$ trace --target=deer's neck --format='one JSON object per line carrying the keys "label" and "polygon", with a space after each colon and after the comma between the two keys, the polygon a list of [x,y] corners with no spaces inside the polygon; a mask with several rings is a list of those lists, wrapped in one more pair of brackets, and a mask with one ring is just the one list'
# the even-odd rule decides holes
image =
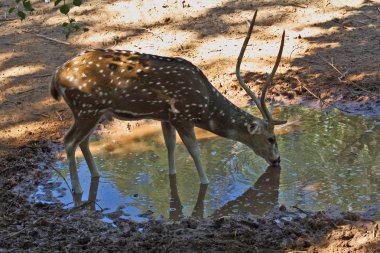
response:
{"label": "deer's neck", "polygon": [[199,127],[203,128],[218,135],[226,138],[235,140],[240,142],[245,143],[248,136],[247,126],[251,121],[255,120],[255,117],[244,111],[233,104],[222,96],[221,95],[215,100],[213,107],[213,112],[211,117],[207,122],[203,122]]}

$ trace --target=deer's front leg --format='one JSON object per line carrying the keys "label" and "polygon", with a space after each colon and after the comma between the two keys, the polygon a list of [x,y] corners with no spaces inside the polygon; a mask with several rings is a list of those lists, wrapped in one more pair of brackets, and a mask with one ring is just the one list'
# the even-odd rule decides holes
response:
{"label": "deer's front leg", "polygon": [[210,182],[209,181],[201,163],[200,155],[200,151],[196,138],[194,131],[194,125],[190,124],[182,124],[177,126],[175,126],[182,140],[193,159],[198,172],[201,184],[207,184]]}
{"label": "deer's front leg", "polygon": [[168,152],[169,173],[171,175],[172,175],[176,174],[175,163],[175,157],[176,137],[176,133],[175,129],[170,123],[166,122],[161,122],[162,130],[165,142]]}

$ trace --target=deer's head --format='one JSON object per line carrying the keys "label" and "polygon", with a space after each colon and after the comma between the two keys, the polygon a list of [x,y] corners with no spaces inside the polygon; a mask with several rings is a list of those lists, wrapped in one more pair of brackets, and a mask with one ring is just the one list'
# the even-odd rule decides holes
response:
{"label": "deer's head", "polygon": [[[238,58],[236,69],[236,75],[239,82],[243,88],[252,99],[260,111],[263,117],[262,119],[255,117],[253,121],[247,124],[247,130],[249,134],[249,140],[246,141],[249,146],[253,149],[256,154],[264,158],[269,164],[278,165],[280,161],[280,157],[274,131],[275,125],[285,124],[287,121],[272,119],[272,109],[269,111],[266,105],[265,100],[266,92],[272,81],[272,79],[279,65],[284,45],[285,31],[283,33],[280,47],[275,64],[270,75],[267,76],[266,82],[262,89],[260,101],[244,82],[240,74],[240,66],[253,29],[257,13],[256,11],[250,24],[249,29]],[[273,109],[273,102],[271,107]]]}

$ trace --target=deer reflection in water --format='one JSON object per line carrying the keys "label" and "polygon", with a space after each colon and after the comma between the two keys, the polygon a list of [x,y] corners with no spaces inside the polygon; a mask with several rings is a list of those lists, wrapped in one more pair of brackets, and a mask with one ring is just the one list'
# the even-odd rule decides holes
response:
{"label": "deer reflection in water", "polygon": [[[183,212],[183,208],[178,192],[177,184],[176,175],[169,175],[170,187],[170,200],[169,219],[174,220],[179,220],[179,219],[184,217]],[[207,184],[200,184],[198,194],[197,200],[192,213],[191,216],[194,217],[199,218],[203,218],[204,216],[204,201],[206,194],[208,186]]]}
{"label": "deer reflection in water", "polygon": [[[228,202],[214,212],[210,217],[217,218],[224,216],[239,213],[250,213],[256,215],[262,215],[271,210],[278,204],[279,188],[281,166],[269,166],[266,170],[257,180],[255,184],[238,197]],[[183,213],[183,206],[178,191],[177,180],[176,175],[169,175],[170,190],[169,213],[169,219],[174,220],[179,220],[185,216]],[[99,183],[99,178],[92,178],[87,201],[82,201],[82,194],[73,194],[74,202],[76,207],[83,206],[87,206],[92,210],[96,210],[96,201]],[[200,184],[196,203],[191,214],[192,217],[200,218],[204,218],[204,202],[208,188],[208,185],[204,184]]]}
{"label": "deer reflection in water", "polygon": [[236,214],[236,210],[239,213],[250,213],[256,215],[262,215],[267,212],[273,209],[278,204],[279,188],[281,166],[269,166],[263,174],[258,178],[253,187],[251,187],[247,190],[241,195],[235,199],[228,202],[221,207],[212,214],[212,217],[216,218],[227,215]]}

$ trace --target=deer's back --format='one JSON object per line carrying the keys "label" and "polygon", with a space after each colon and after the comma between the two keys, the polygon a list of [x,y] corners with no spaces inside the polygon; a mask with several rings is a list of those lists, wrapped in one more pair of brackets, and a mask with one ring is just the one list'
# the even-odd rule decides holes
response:
{"label": "deer's back", "polygon": [[201,120],[206,116],[210,106],[210,97],[218,93],[199,69],[189,62],[180,58],[173,58],[144,54],[128,51],[100,50],[91,50],[78,55],[58,68],[56,75],[57,85],[73,112],[79,116],[90,116],[109,111],[121,117],[132,118],[153,118],[161,120]]}

